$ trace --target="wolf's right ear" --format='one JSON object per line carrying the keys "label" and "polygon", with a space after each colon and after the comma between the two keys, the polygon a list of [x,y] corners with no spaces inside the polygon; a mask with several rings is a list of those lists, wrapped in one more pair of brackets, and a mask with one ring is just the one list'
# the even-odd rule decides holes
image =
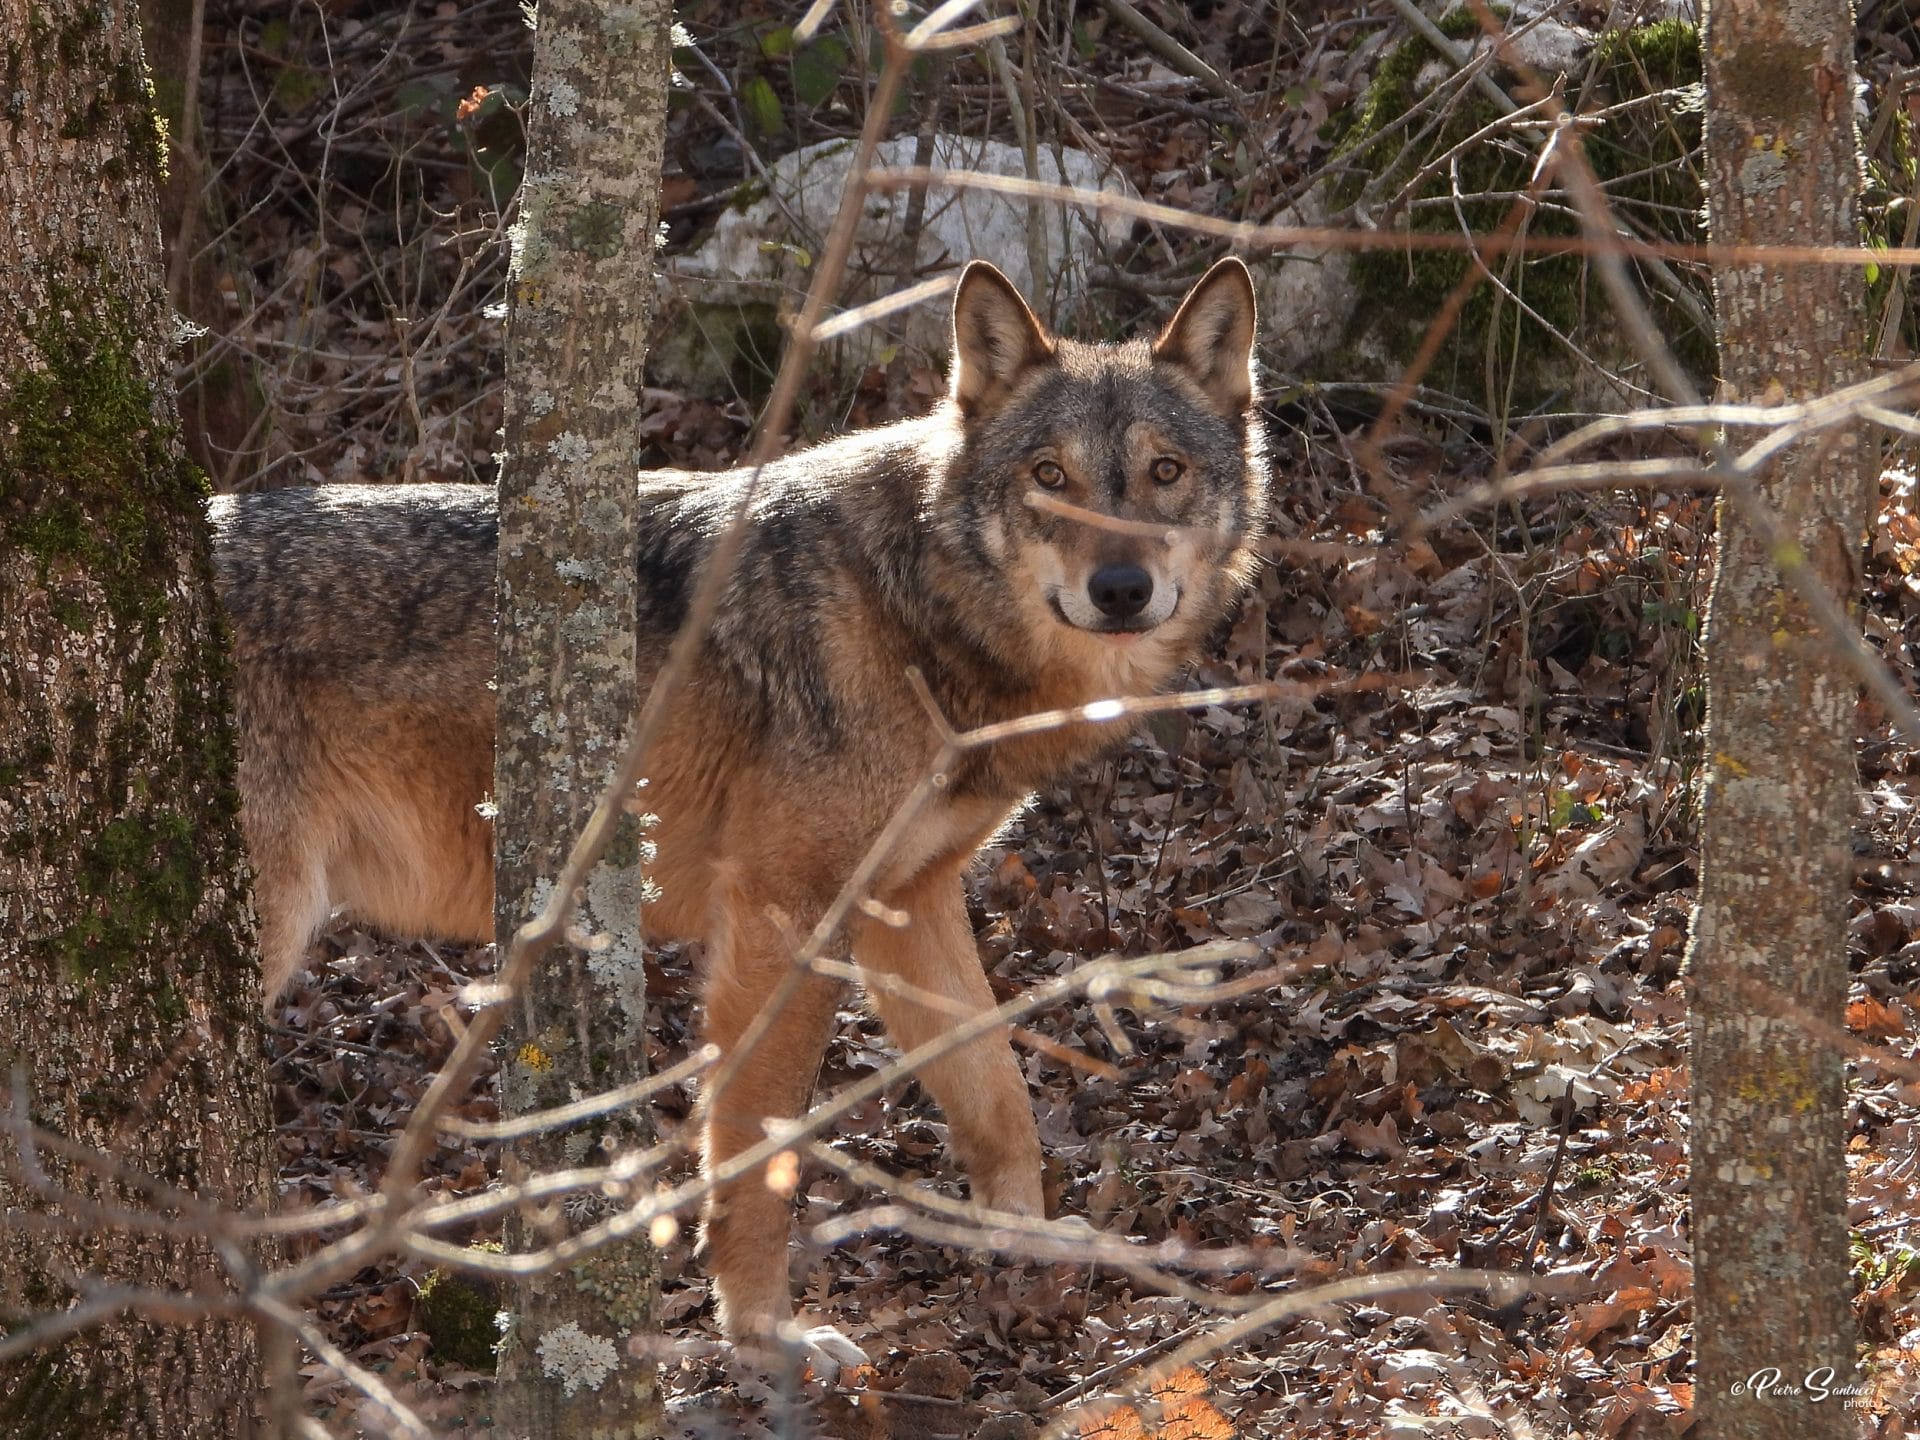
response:
{"label": "wolf's right ear", "polygon": [[991,264],[974,260],[964,268],[956,290],[952,315],[951,395],[965,414],[976,415],[994,408],[1011,390],[1026,371],[1051,359],[1056,343],[1009,280]]}

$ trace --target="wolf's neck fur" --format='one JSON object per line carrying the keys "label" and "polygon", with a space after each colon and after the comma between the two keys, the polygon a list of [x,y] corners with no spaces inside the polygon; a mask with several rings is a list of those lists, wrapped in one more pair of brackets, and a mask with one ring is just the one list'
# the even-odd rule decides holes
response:
{"label": "wolf's neck fur", "polygon": [[[1037,648],[1008,568],[1008,538],[989,539],[997,508],[1025,501],[970,469],[961,419],[949,404],[929,416],[849,437],[791,457],[777,483],[831,524],[851,599],[872,611],[870,629],[894,639],[861,683],[905,695],[907,667],[919,670],[945,722],[960,732],[1119,695],[1147,694],[1165,685],[1178,665],[1152,645],[1131,653],[1062,631],[1060,653]],[[1124,738],[1124,727],[1075,725],[971,753],[952,778],[954,793],[997,794],[1010,801]],[[915,700],[901,711],[906,724],[919,727],[925,712]]]}

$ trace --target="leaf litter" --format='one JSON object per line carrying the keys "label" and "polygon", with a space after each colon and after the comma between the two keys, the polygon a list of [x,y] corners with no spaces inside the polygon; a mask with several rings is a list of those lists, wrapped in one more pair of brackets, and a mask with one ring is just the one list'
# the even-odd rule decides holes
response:
{"label": "leaf litter", "polygon": [[[934,1231],[873,1224],[828,1247],[811,1236],[885,1204],[859,1167],[958,1198],[942,1117],[911,1079],[844,1118],[831,1140],[843,1163],[800,1173],[795,1281],[804,1308],[857,1340],[874,1363],[824,1384],[730,1368],[712,1336],[710,1291],[683,1228],[661,1245],[663,1378],[678,1434],[1029,1437],[1661,1437],[1685,1434],[1692,1416],[1683,956],[1697,864],[1698,654],[1712,510],[1699,496],[1550,500],[1399,543],[1388,518],[1486,477],[1496,456],[1416,417],[1381,438],[1376,476],[1351,462],[1357,419],[1292,390],[1276,409],[1278,557],[1194,678],[1207,685],[1289,676],[1307,688],[1259,706],[1158,718],[1112,759],[1044,794],[974,867],[969,906],[995,992],[1008,997],[1105,952],[1137,956],[1231,938],[1258,952],[1224,971],[1227,999],[1171,1012],[1077,999],[1024,1021],[1017,1045],[1046,1145],[1049,1204],[1144,1253],[1187,1257],[1158,1288],[1111,1264],[1035,1262]],[[335,32],[236,0],[210,8],[209,131],[246,229],[222,335],[274,382],[268,479],[490,478],[498,408],[498,325],[481,304],[501,283],[480,189],[498,164],[471,88],[522,64],[524,34],[506,4],[435,5],[399,18],[345,7]],[[1920,1407],[1914,982],[1919,969],[1917,752],[1862,702],[1860,823],[1850,936],[1850,1217],[1873,1435],[1907,1434]],[[273,1073],[283,1206],[298,1208],[376,1188],[392,1141],[450,1051],[463,988],[489,973],[489,951],[389,942],[346,928],[276,1010]],[[1111,154],[1145,196],[1212,212],[1267,216],[1332,156],[1325,121],[1361,96],[1390,32],[1364,9],[1333,7],[1276,46],[1258,6],[1194,6],[1190,38],[1224,64],[1267,68],[1288,97],[1289,138],[1238,177],[1217,163],[1224,116],[1116,26],[1092,25],[1074,44],[1100,86]],[[349,1277],[311,1305],[327,1335],[445,1435],[492,1433],[485,1355],[428,1340],[425,1269],[391,1262]],[[789,20],[777,5],[687,16],[790,128],[770,149],[858,127],[824,76],[790,77],[755,37]],[[1910,471],[1892,470],[1872,539],[1866,631],[1911,689],[1920,611],[1920,515]],[[1240,1312],[1344,1280],[1455,1266],[1537,1278],[1519,1298],[1406,1289],[1318,1305],[1136,1384]],[[715,469],[739,456],[751,407],[654,386],[644,395],[649,462]],[[673,118],[666,185],[673,246],[732,196],[745,161],[689,106]],[[697,954],[678,948],[650,960],[650,1061],[664,1069],[696,1043]],[[833,422],[873,424],[932,400],[940,376],[904,360],[810,399]],[[442,1138],[425,1165],[428,1196],[475,1195],[498,1183],[498,1147]],[[870,1073],[891,1055],[874,1020],[843,1013],[821,1082],[826,1093]],[[308,1364],[305,1404],[334,1434],[380,1433],[338,1376]],[[362,122],[357,148],[323,152],[327,64],[361,77],[339,103]],[[399,204],[379,189],[399,153],[428,159]],[[693,1095],[670,1090],[655,1107],[663,1132],[687,1120]],[[496,1118],[490,1074],[457,1107],[467,1119]],[[991,117],[992,97],[953,83],[950,102]],[[1152,304],[1135,276],[1101,301]],[[311,205],[296,198],[315,174],[336,188]],[[498,1231],[476,1226],[447,1239],[497,1244]]]}
{"label": "leaf litter", "polygon": [[[1197,679],[1223,684],[1274,674],[1418,676],[1394,688],[1188,716],[1140,735],[1110,761],[1044,795],[974,867],[970,907],[995,991],[1008,996],[1101,953],[1140,955],[1231,937],[1258,947],[1222,979],[1266,978],[1217,1004],[1160,1012],[1076,999],[1025,1021],[1018,1047],[1046,1145],[1049,1203],[1148,1253],[1171,1244],[1190,1260],[1162,1292],[1109,1265],[1048,1263],[881,1224],[824,1249],[808,1233],[891,1201],[837,1166],[802,1173],[795,1271],[801,1305],[859,1342],[874,1366],[799,1394],[822,1434],[1035,1434],[1061,1422],[1079,1436],[1681,1435],[1691,1416],[1682,955],[1693,879],[1692,733],[1675,726],[1651,745],[1617,701],[1654,690],[1644,627],[1576,655],[1566,630],[1586,621],[1578,597],[1538,588],[1531,660],[1500,665],[1519,602],[1498,537],[1459,535],[1484,553],[1422,580],[1384,548],[1361,565],[1275,565]],[[1880,1434],[1900,1434],[1920,1343],[1914,1259],[1915,1022],[1909,995],[1920,951],[1909,861],[1916,754],[1863,716],[1863,847],[1854,900],[1851,1117],[1857,1304],[1869,1334]],[[388,945],[346,930],[282,1008],[279,1096],[283,1198],[292,1205],[372,1188],[389,1140],[451,1044],[445,1014],[487,955]],[[485,1380],[436,1358],[411,1321],[421,1273],[371,1270],[321,1299],[316,1312],[349,1353],[382,1369],[453,1434],[485,1417]],[[685,1434],[753,1433],[784,1405],[780,1385],[744,1389],[711,1343],[709,1290],[682,1232],[663,1248],[665,1381]],[[1411,1289],[1310,1309],[1180,1371],[1176,1388],[1113,1408],[1132,1373],[1262,1300],[1348,1277],[1456,1265],[1542,1278],[1541,1291],[1512,1300]],[[834,1151],[907,1185],[963,1197],[937,1108],[907,1079],[836,1127]],[[656,1066],[684,1057],[696,1036],[697,956],[687,948],[655,957],[650,1022]],[[821,1082],[828,1094],[888,1060],[876,1020],[844,1012]],[[442,1141],[427,1170],[430,1192],[471,1193],[496,1181],[493,1148]],[[1561,556],[1625,573],[1633,568],[1593,516],[1565,525]],[[1900,636],[1920,613],[1896,566],[1875,565],[1873,615]],[[1386,576],[1399,593],[1384,629],[1339,635],[1344,598],[1374,592]],[[311,1397],[344,1418],[351,1399],[316,1370]],[[692,1096],[671,1092],[658,1110],[663,1129],[686,1119]],[[1210,1250],[1244,1257],[1224,1275],[1204,1264]],[[1311,469],[1316,448],[1294,440],[1289,458]],[[486,1084],[464,1113],[493,1115]]]}

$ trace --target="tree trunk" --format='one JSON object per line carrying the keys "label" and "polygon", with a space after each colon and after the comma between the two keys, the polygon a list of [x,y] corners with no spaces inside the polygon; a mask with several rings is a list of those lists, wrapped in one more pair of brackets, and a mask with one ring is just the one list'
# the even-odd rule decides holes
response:
{"label": "tree trunk", "polygon": [[[1837,1397],[1818,1401],[1807,1387],[1850,1379],[1857,1346],[1847,1300],[1843,1063],[1831,1037],[1842,1023],[1847,980],[1845,931],[1855,790],[1855,688],[1740,506],[1723,500],[1706,640],[1709,701],[1702,871],[1690,960],[1693,1099],[1692,1228],[1695,1262],[1697,1405],[1705,1438],[1850,1436],[1856,1422]],[[1851,12],[1842,0],[1783,7],[1756,0],[1713,0],[1705,15],[1707,189],[1712,240],[1724,244],[1857,245],[1858,175]],[[1868,330],[1863,279],[1857,268],[1739,264],[1715,271],[1724,400],[1749,403],[1806,400],[1863,377]],[[1798,446],[1775,463],[1758,488],[1815,576],[1847,602],[1859,593],[1862,546],[1877,490],[1872,450],[1857,430],[1825,443]]]}
{"label": "tree trunk", "polygon": [[[113,1158],[118,1176],[49,1162],[53,1180],[101,1203],[151,1210],[133,1181],[146,1176],[215,1204],[264,1204],[271,1151],[257,1015],[258,978],[234,792],[234,753],[199,474],[183,459],[168,374],[171,319],[162,283],[154,198],[161,139],[147,97],[134,10],[60,1],[0,0],[12,96],[0,134],[0,654],[0,1066],[22,1068],[37,1124]],[[120,1318],[0,1366],[0,1432],[8,1436],[220,1438],[249,1432],[262,1380],[252,1327]],[[73,1204],[56,1206],[24,1183],[11,1142],[0,1141],[0,1213],[37,1214],[48,1228],[19,1226],[0,1243],[0,1322],[12,1328],[68,1307],[73,1277],[133,1288],[218,1295],[222,1267],[204,1239],[141,1234],[95,1222]]]}
{"label": "tree trunk", "polygon": [[[536,31],[529,146],[510,281],[505,458],[500,485],[499,739],[496,766],[496,922],[501,949],[538,904],[617,766],[635,711],[636,529],[640,402],[667,100],[670,14],[664,0],[648,0],[612,12],[587,0],[545,0]],[[630,1342],[651,1332],[657,1280],[649,1247],[635,1243],[520,1285],[502,1353],[501,1410],[513,1434],[540,1437],[639,1436],[657,1433],[659,1406],[652,1359]],[[626,815],[623,834],[585,886],[576,931],[598,936],[591,953],[572,947],[550,954],[517,1000],[502,1059],[502,1106],[512,1115],[560,1104],[645,1074],[645,989],[639,929],[641,822]],[[514,1146],[508,1178],[617,1153],[651,1139],[644,1115],[631,1110]],[[548,1243],[601,1217],[577,1207],[521,1215],[511,1248]]]}

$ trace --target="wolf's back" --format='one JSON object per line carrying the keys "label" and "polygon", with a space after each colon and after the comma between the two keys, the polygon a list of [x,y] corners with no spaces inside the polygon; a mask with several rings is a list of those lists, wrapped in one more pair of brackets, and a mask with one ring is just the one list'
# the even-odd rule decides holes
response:
{"label": "wolf's back", "polygon": [[213,500],[217,580],[243,662],[260,663],[306,682],[347,686],[355,692],[391,696],[410,688],[483,685],[493,670],[497,526],[494,495],[488,486],[438,485],[295,488]]}

